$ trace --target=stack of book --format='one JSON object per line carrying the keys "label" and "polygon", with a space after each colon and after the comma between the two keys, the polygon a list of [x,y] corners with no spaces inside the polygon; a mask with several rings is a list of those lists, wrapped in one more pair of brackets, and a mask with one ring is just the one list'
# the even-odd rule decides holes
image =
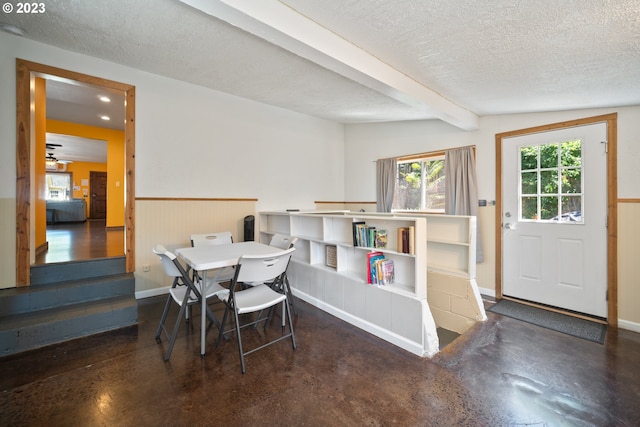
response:
{"label": "stack of book", "polygon": [[388,240],[387,231],[383,229],[378,229],[372,226],[368,226],[365,222],[354,222],[352,226],[353,230],[353,245],[356,246],[376,248],[386,248]]}
{"label": "stack of book", "polygon": [[384,256],[382,252],[370,252],[367,256],[367,261],[368,277],[367,284],[386,285],[394,283],[394,265],[393,260],[387,259]]}
{"label": "stack of book", "polygon": [[402,227],[398,228],[397,233],[397,252],[403,253],[414,254],[415,252],[415,229],[412,225],[408,227]]}

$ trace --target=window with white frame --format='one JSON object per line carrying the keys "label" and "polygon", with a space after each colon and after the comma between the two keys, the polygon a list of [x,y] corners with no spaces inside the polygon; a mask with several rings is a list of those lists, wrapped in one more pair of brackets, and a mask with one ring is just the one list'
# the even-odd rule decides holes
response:
{"label": "window with white frame", "polygon": [[71,173],[46,173],[46,200],[69,200],[71,197]]}
{"label": "window with white frame", "polygon": [[445,162],[445,156],[442,152],[401,158],[397,159],[397,180],[393,206],[393,210],[412,211],[445,212],[445,181],[446,177]]}

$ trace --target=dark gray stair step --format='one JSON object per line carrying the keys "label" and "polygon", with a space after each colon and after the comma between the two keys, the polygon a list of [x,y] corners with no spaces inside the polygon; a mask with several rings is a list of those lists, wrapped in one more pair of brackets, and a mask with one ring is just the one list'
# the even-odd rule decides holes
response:
{"label": "dark gray stair step", "polygon": [[122,274],[126,272],[126,261],[125,257],[97,259],[85,261],[77,261],[31,266],[31,286],[35,286],[46,285],[64,281],[75,280]]}
{"label": "dark gray stair step", "polygon": [[5,316],[37,310],[42,310],[105,298],[110,298],[127,295],[132,296],[135,292],[135,279],[133,273],[128,273],[111,276],[69,281],[41,286],[33,286],[0,290],[0,315]]}
{"label": "dark gray stair step", "polygon": [[0,356],[4,356],[89,335],[130,326],[137,323],[137,303],[133,295],[119,297],[76,304],[58,308],[8,316],[0,317]]}

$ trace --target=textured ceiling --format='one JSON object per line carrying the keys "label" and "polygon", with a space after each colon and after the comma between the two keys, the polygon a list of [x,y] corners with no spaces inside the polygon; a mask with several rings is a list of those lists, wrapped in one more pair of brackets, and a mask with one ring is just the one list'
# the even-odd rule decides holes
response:
{"label": "textured ceiling", "polygon": [[[476,127],[477,116],[632,105],[640,105],[640,0],[539,0],[530,2],[513,0],[423,0],[263,0],[259,2],[235,0],[119,0],[103,2],[48,0],[44,15],[2,14],[0,22],[17,25],[25,30],[24,37],[160,75],[174,78],[283,108],[344,123],[439,118],[467,130]],[[310,42],[294,34],[314,34]]]}

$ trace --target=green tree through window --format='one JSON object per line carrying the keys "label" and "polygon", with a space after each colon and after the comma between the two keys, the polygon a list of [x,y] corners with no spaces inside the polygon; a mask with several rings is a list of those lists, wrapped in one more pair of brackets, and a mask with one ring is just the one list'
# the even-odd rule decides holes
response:
{"label": "green tree through window", "polygon": [[582,222],[582,172],[582,148],[580,140],[572,140],[564,142],[522,147],[520,149],[520,219],[525,220],[563,221]]}
{"label": "green tree through window", "polygon": [[445,205],[445,177],[444,156],[432,156],[428,157],[398,162],[398,177],[393,208],[397,210],[413,210],[444,211]]}

